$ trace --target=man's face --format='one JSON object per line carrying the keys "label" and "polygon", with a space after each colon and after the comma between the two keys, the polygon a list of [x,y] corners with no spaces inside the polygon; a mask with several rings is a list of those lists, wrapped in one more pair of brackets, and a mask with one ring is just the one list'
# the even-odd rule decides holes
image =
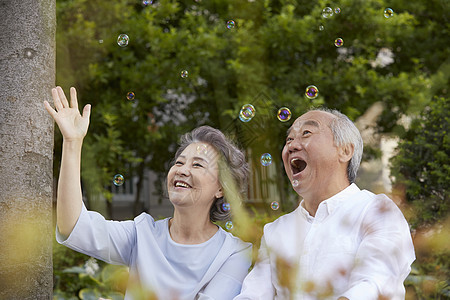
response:
{"label": "man's face", "polygon": [[316,197],[320,196],[323,190],[334,184],[335,177],[339,172],[342,167],[338,155],[338,149],[334,143],[333,135],[330,128],[331,121],[335,118],[331,113],[320,111],[310,111],[299,117],[290,128],[282,153],[282,157],[286,173],[298,194],[305,198],[308,197]]}

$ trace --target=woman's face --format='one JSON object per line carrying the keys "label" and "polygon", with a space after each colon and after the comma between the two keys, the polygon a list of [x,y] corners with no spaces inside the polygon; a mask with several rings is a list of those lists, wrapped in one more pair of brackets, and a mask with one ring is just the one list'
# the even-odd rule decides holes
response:
{"label": "woman's face", "polygon": [[217,151],[210,145],[206,143],[199,142],[188,145],[176,160],[174,165],[170,169],[167,176],[167,180],[169,199],[175,207],[186,207],[195,205],[196,208],[203,208],[209,210],[215,198],[219,198],[223,196],[223,192],[218,179],[218,160],[219,156]]}

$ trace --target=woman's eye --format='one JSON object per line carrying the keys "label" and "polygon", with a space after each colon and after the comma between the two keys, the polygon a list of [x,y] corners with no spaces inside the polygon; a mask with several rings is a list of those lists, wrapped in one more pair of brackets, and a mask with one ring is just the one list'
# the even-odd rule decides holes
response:
{"label": "woman's eye", "polygon": [[176,160],[175,165],[181,165],[184,164],[180,161],[177,161]]}
{"label": "woman's eye", "polygon": [[292,137],[288,137],[287,139],[286,137],[286,142],[292,141],[294,139]]}
{"label": "woman's eye", "polygon": [[303,136],[304,135],[311,133],[309,130],[304,130],[303,132]]}

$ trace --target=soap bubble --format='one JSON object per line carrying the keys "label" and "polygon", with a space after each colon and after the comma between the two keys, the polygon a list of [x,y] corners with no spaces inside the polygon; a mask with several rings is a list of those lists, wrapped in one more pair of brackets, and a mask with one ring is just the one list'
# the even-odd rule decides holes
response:
{"label": "soap bubble", "polygon": [[147,6],[153,3],[153,1],[151,0],[143,0],[142,3],[143,6]]}
{"label": "soap bubble", "polygon": [[334,10],[335,14],[340,14],[341,10],[339,7],[336,7]]}
{"label": "soap bubble", "polygon": [[197,152],[198,154],[202,154],[206,155],[208,153],[207,149],[207,145],[203,144],[201,144],[197,146]]}
{"label": "soap bubble", "polygon": [[320,31],[323,31],[324,30],[324,26],[322,25],[320,25],[319,28]]}
{"label": "soap bubble", "polygon": [[306,90],[305,94],[308,99],[314,99],[318,96],[319,92],[318,88],[316,86],[312,85],[311,85],[307,87]]}
{"label": "soap bubble", "polygon": [[124,34],[120,34],[118,37],[117,42],[118,45],[122,47],[126,47],[127,46],[129,42],[129,38],[128,35]]}
{"label": "soap bubble", "polygon": [[135,93],[133,92],[128,92],[126,98],[127,96],[128,101],[129,99],[130,101],[135,99]]}
{"label": "soap bubble", "polygon": [[273,210],[278,210],[279,208],[279,203],[277,201],[273,201],[271,204],[272,211]]}
{"label": "soap bubble", "polygon": [[329,18],[333,16],[333,11],[331,7],[325,7],[322,12],[322,16],[325,18]]}
{"label": "soap bubble", "polygon": [[124,176],[120,174],[116,174],[113,179],[113,181],[114,185],[119,186],[121,186],[124,182]]}
{"label": "soap bubble", "polygon": [[282,122],[286,122],[290,120],[291,118],[291,112],[288,107],[283,107],[278,110],[277,115],[278,120]]}
{"label": "soap bubble", "polygon": [[225,213],[226,212],[230,211],[231,207],[230,203],[226,203],[226,202],[222,204],[222,209]]}
{"label": "soap bubble", "polygon": [[384,16],[385,18],[389,18],[393,16],[394,14],[394,12],[392,8],[386,8],[384,11]]}
{"label": "soap bubble", "polygon": [[271,154],[267,153],[265,153],[261,156],[260,160],[262,165],[265,166],[269,166],[272,162],[272,158]]}
{"label": "soap bubble", "polygon": [[229,230],[233,229],[233,225],[232,221],[227,221],[225,225],[225,227],[228,231]]}
{"label": "soap bubble", "polygon": [[256,112],[254,106],[250,104],[246,104],[242,106],[242,107],[239,114],[239,119],[243,122],[248,122],[254,117]]}
{"label": "soap bubble", "polygon": [[297,187],[299,184],[298,180],[293,180],[291,183],[293,187]]}
{"label": "soap bubble", "polygon": [[187,70],[183,70],[180,72],[180,76],[183,78],[187,78],[188,76],[188,71]]}
{"label": "soap bubble", "polygon": [[342,46],[344,42],[342,38],[339,38],[335,39],[334,43],[336,47],[340,47]]}
{"label": "soap bubble", "polygon": [[235,27],[235,21],[231,20],[228,20],[226,24],[227,28],[230,29],[234,29]]}

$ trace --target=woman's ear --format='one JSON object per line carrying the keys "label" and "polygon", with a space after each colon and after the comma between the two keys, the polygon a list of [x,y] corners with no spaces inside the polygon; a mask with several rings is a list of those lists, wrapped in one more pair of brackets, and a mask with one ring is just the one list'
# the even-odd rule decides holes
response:
{"label": "woman's ear", "polygon": [[354,145],[352,144],[346,144],[346,145],[339,147],[339,161],[343,163],[350,161],[353,155],[354,151]]}
{"label": "woman's ear", "polygon": [[215,198],[222,198],[224,196],[223,193],[221,186],[215,194]]}

